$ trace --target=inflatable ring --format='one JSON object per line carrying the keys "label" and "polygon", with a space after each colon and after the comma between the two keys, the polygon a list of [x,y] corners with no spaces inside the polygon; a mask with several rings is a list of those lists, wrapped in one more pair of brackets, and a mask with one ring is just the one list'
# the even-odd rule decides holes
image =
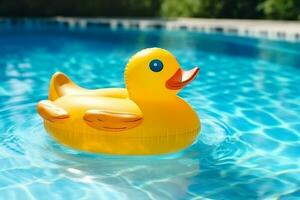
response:
{"label": "inflatable ring", "polygon": [[79,87],[65,75],[59,72],[54,74],[50,82],[49,99],[40,101],[37,106],[37,110],[44,120],[44,126],[48,133],[61,143],[74,148],[85,151],[109,154],[138,155],[148,155],[174,152],[185,148],[194,142],[199,132],[200,128],[200,121],[195,111],[184,100],[177,96],[178,92],[195,78],[199,71],[198,66],[188,71],[182,70],[175,57],[169,52],[163,49],[157,48],[149,48],[136,53],[129,61],[125,70],[125,76],[126,88],[115,88],[90,90]]}

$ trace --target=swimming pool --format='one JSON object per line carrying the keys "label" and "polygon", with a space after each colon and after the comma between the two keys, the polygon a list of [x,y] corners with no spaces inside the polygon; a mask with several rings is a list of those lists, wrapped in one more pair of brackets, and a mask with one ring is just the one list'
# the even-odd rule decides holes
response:
{"label": "swimming pool", "polygon": [[[71,30],[64,28],[31,29],[17,27],[0,31],[0,157],[0,199],[164,199],[264,199],[269,198],[300,199],[300,43],[292,43],[214,34],[206,34],[184,31],[147,30],[148,31],[101,28],[90,28],[86,30]],[[175,54],[182,66],[188,69],[196,65],[201,67],[201,71],[197,79],[179,94],[197,110],[202,122],[202,129],[200,137],[190,148],[176,154],[160,156],[134,157],[98,155],[79,152],[62,146],[50,138],[44,129],[35,107],[38,101],[47,97],[49,79],[54,72],[61,70],[82,86],[89,88],[112,87],[123,87],[123,69],[130,56],[141,49],[154,46],[165,48]]]}

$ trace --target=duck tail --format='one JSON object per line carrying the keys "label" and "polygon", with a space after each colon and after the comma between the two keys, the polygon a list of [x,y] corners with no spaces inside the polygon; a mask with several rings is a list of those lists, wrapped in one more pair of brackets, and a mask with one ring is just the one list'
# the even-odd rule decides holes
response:
{"label": "duck tail", "polygon": [[76,90],[80,89],[74,82],[63,73],[61,72],[56,72],[52,77],[50,82],[49,95],[49,100],[53,101],[60,97],[65,95],[74,93]]}

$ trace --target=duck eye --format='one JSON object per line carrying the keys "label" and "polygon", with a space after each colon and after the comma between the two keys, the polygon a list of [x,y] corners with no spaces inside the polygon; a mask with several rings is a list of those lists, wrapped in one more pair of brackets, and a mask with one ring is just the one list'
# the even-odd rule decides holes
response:
{"label": "duck eye", "polygon": [[150,69],[154,72],[160,72],[163,68],[163,64],[160,60],[156,59],[152,60],[149,64]]}

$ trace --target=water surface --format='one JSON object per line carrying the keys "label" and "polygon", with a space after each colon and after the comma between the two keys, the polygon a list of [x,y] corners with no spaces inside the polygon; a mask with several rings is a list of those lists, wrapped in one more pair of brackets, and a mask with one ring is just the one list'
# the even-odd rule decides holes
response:
{"label": "water surface", "polygon": [[[99,29],[69,31],[51,27],[51,29],[24,29],[20,28],[0,31],[0,182],[0,199],[164,199],[264,199],[268,198],[300,199],[300,48],[300,44],[239,37],[180,31],[151,31]],[[187,69],[200,65],[201,71],[197,79],[179,94],[194,107],[202,121],[202,129],[200,137],[190,148],[176,154],[159,156],[137,157],[98,155],[79,152],[62,146],[52,139],[44,130],[41,118],[37,114],[35,107],[38,101],[47,98],[49,79],[54,72],[61,71],[68,75],[81,86],[89,88],[116,87],[124,87],[123,78],[123,70],[129,57],[141,49],[155,46],[165,48],[174,53],[181,65]]]}

